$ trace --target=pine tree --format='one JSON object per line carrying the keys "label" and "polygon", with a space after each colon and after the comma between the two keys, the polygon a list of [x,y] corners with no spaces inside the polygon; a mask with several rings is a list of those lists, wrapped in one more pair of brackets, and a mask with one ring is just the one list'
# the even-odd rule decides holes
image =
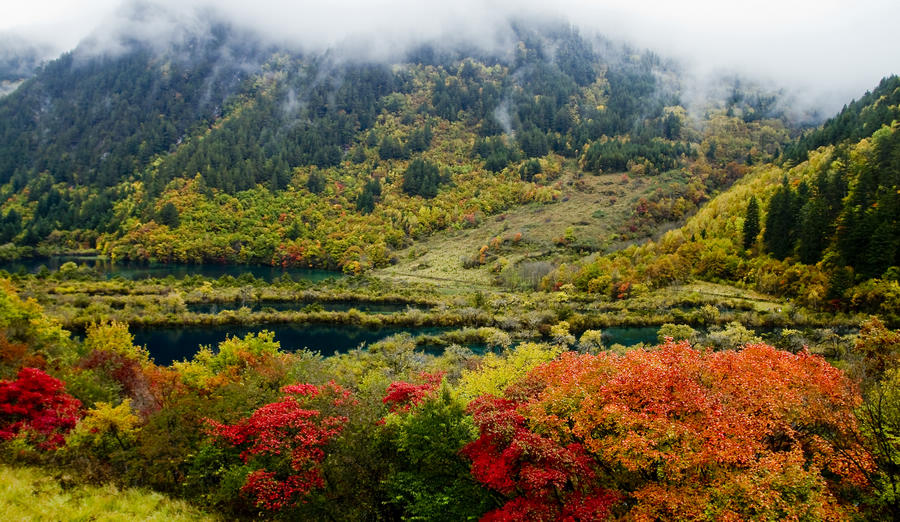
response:
{"label": "pine tree", "polygon": [[752,196],[748,203],[743,229],[743,248],[746,250],[752,248],[760,231],[759,214],[759,209],[758,202],[755,196]]}
{"label": "pine tree", "polygon": [[812,264],[818,262],[828,242],[827,233],[829,229],[826,203],[823,198],[817,196],[809,199],[801,211],[798,239],[798,253],[801,263]]}
{"label": "pine tree", "polygon": [[318,194],[322,192],[325,188],[327,182],[325,176],[321,172],[317,170],[313,170],[310,174],[306,184],[309,191],[314,194]]}
{"label": "pine tree", "polygon": [[790,255],[794,247],[796,220],[795,196],[785,177],[781,186],[771,198],[765,224],[766,228],[763,237],[766,250],[779,259],[783,259]]}
{"label": "pine tree", "polygon": [[365,184],[361,193],[357,200],[357,208],[361,213],[366,214],[370,213],[374,210],[376,199],[380,197],[382,188],[380,182],[376,179],[372,179]]}
{"label": "pine tree", "polygon": [[441,176],[438,167],[432,163],[428,161],[420,159],[415,159],[410,164],[403,176],[402,190],[409,195],[413,196],[418,195],[428,199],[432,198],[436,196],[441,182]]}
{"label": "pine tree", "polygon": [[372,193],[366,190],[363,190],[357,199],[356,205],[358,210],[363,214],[367,214],[371,213],[374,208],[375,204],[374,198]]}
{"label": "pine tree", "polygon": [[180,223],[180,216],[176,207],[170,201],[161,208],[157,217],[159,223],[167,226],[170,228],[177,228]]}

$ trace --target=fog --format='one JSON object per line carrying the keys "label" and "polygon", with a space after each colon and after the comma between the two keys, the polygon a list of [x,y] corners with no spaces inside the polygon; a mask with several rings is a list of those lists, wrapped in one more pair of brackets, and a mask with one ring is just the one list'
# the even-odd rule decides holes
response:
{"label": "fog", "polygon": [[836,0],[757,0],[751,3],[723,0],[645,1],[559,0],[551,3],[534,0],[458,0],[437,2],[424,0],[333,0],[326,2],[271,0],[84,0],[74,5],[63,0],[36,0],[7,8],[0,29],[51,45],[54,52],[70,49],[82,41],[81,52],[116,53],[124,36],[164,45],[208,26],[211,20],[221,19],[256,33],[275,44],[292,46],[310,52],[331,51],[337,56],[371,60],[390,60],[415,44],[434,40],[449,45],[467,44],[490,52],[509,52],[513,46],[509,24],[510,18],[560,20],[576,25],[584,36],[599,34],[680,61],[690,73],[687,83],[695,94],[702,95],[706,79],[720,74],[739,74],[768,86],[793,92],[798,103],[820,106],[830,112],[875,86],[882,76],[900,72],[900,54],[893,40],[894,25],[900,18],[900,3],[895,0],[858,0],[852,3]]}

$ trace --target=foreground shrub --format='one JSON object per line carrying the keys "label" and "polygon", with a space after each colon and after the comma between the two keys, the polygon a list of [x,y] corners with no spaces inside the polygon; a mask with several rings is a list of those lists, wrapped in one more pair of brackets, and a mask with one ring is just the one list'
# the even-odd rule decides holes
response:
{"label": "foreground shrub", "polygon": [[861,399],[845,375],[819,357],[807,353],[791,354],[757,343],[739,351],[704,353],[670,341],[653,351],[634,350],[621,356],[609,353],[596,355],[567,353],[536,368],[507,389],[503,397],[483,396],[469,405],[481,436],[464,449],[477,479],[507,497],[507,503],[488,518],[547,520],[568,516],[595,520],[620,511],[638,519],[824,519],[845,517],[855,508],[836,493],[863,486],[871,463],[862,448],[845,442],[856,439],[855,409]]}
{"label": "foreground shrub", "polygon": [[19,371],[15,381],[0,380],[0,440],[10,440],[22,435],[28,444],[36,446],[41,449],[56,449],[64,444],[64,436],[78,423],[80,402],[64,392],[64,383],[35,368],[24,368]]}
{"label": "foreground shrub", "polygon": [[277,511],[298,505],[312,490],[324,487],[324,482],[318,467],[326,456],[325,449],[326,444],[341,432],[348,417],[336,415],[325,416],[318,410],[306,407],[315,399],[327,399],[335,408],[353,401],[348,391],[332,383],[321,386],[302,384],[285,386],[282,391],[286,394],[281,401],[268,404],[258,409],[248,418],[231,425],[210,421],[210,434],[217,440],[241,450],[239,457],[250,471],[241,490],[258,507],[270,511]]}
{"label": "foreground shrub", "polygon": [[472,402],[469,408],[480,428],[480,438],[464,447],[463,454],[472,460],[472,473],[476,479],[492,489],[511,498],[504,506],[488,513],[484,520],[595,520],[607,518],[611,505],[618,499],[616,494],[602,487],[596,482],[597,476],[591,458],[580,443],[564,444],[529,430],[526,417],[515,410],[519,404],[516,400],[484,396]]}
{"label": "foreground shrub", "polygon": [[390,463],[384,479],[386,505],[396,511],[385,514],[390,519],[444,521],[473,520],[497,505],[492,493],[472,479],[466,459],[459,454],[459,449],[476,438],[477,432],[471,418],[466,412],[465,403],[454,396],[447,385],[440,386],[441,374],[423,374],[418,377],[424,383],[395,382],[390,385],[383,400],[385,404],[391,405],[391,412],[381,422],[379,433],[386,449],[386,456]]}

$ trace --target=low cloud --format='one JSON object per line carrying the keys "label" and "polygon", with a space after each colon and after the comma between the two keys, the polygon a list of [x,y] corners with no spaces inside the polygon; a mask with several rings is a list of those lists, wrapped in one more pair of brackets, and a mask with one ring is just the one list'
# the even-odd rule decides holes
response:
{"label": "low cloud", "polygon": [[759,0],[752,2],[733,2],[718,0],[687,0],[683,2],[660,0],[605,1],[601,0],[558,0],[552,3],[535,0],[463,0],[445,1],[409,0],[332,0],[328,2],[269,0],[129,0],[113,8],[109,0],[81,2],[89,19],[79,18],[76,26],[61,30],[57,46],[70,45],[74,33],[90,34],[83,47],[94,52],[115,52],[123,36],[164,45],[203,28],[215,20],[224,20],[262,36],[273,44],[294,46],[309,52],[335,51],[341,56],[370,60],[392,60],[414,45],[435,41],[453,45],[469,45],[485,51],[509,51],[512,45],[509,19],[558,19],[573,24],[586,36],[599,34],[679,60],[701,85],[706,78],[735,73],[797,93],[796,103],[821,106],[830,112],[876,85],[881,77],[900,71],[893,32],[900,15],[900,3],[893,0],[858,0],[852,4],[838,0]]}

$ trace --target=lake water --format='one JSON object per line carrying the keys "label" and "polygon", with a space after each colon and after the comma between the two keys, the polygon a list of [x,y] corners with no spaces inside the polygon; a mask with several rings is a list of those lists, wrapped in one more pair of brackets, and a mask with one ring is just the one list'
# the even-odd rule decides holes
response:
{"label": "lake water", "polygon": [[[390,336],[406,332],[413,336],[426,335],[438,336],[453,329],[445,327],[387,327],[372,329],[356,325],[293,324],[179,326],[138,329],[132,330],[135,345],[146,346],[157,364],[168,365],[175,361],[190,359],[198,350],[201,345],[210,346],[215,350],[219,343],[230,336],[243,337],[247,334],[267,330],[273,332],[283,351],[293,351],[306,348],[326,356],[349,351],[364,343],[368,345]],[[608,348],[616,343],[628,347],[643,343],[648,346],[658,345],[657,332],[660,326],[643,326],[639,327],[610,327],[603,330],[603,343]],[[441,354],[446,346],[442,344],[420,345],[419,349],[428,353]],[[476,353],[484,353],[492,350],[482,344],[465,345]],[[766,329],[757,329],[757,335],[764,335]],[[772,334],[776,329],[769,329]]]}
{"label": "lake water", "polygon": [[198,303],[185,305],[190,313],[215,314],[225,310],[236,310],[245,306],[253,312],[259,312],[268,309],[279,311],[300,311],[306,309],[310,311],[325,311],[344,312],[353,309],[366,313],[381,314],[404,313],[408,308],[422,310],[427,310],[428,306],[403,303],[375,302],[327,302],[319,301],[315,302],[295,301],[249,301],[245,303],[237,302],[213,303]]}
{"label": "lake water", "polygon": [[[654,326],[624,327],[611,327],[602,329],[602,337],[604,346],[609,347],[615,344],[619,344],[628,347],[643,343],[649,346],[655,346],[659,344],[658,335],[658,331],[662,325]],[[757,335],[764,337],[774,335],[780,332],[781,328],[751,327],[750,329]],[[704,335],[709,332],[706,328],[698,326],[693,327],[699,335]]]}
{"label": "lake water", "polygon": [[657,333],[661,326],[651,326],[647,327],[611,327],[602,329],[602,338],[604,346],[609,347],[616,343],[627,347],[636,345],[640,343],[644,343],[648,345],[654,345],[658,344]]}
{"label": "lake water", "polygon": [[109,279],[117,277],[132,280],[173,277],[180,279],[189,276],[198,275],[210,278],[217,278],[227,275],[237,278],[245,274],[251,274],[256,278],[270,282],[286,275],[297,281],[302,280],[317,282],[332,278],[344,277],[342,273],[333,271],[302,268],[287,268],[259,265],[217,265],[209,264],[199,265],[156,263],[127,261],[113,263],[106,258],[90,257],[61,256],[41,259],[30,259],[0,263],[0,269],[12,273],[36,273],[43,267],[55,272],[63,264],[70,261],[80,266],[87,266]]}
{"label": "lake water", "polygon": [[370,329],[362,326],[348,325],[273,324],[269,325],[236,325],[182,326],[161,328],[133,329],[134,345],[146,346],[155,362],[161,365],[168,365],[175,361],[190,359],[198,350],[201,345],[207,345],[215,349],[220,342],[231,336],[243,337],[247,334],[265,330],[274,332],[276,341],[280,341],[282,351],[292,351],[304,348],[320,352],[326,356],[351,350],[363,343],[370,344],[392,335],[407,332],[414,336],[421,335],[437,335],[449,329],[438,327],[406,328],[386,328]]}

